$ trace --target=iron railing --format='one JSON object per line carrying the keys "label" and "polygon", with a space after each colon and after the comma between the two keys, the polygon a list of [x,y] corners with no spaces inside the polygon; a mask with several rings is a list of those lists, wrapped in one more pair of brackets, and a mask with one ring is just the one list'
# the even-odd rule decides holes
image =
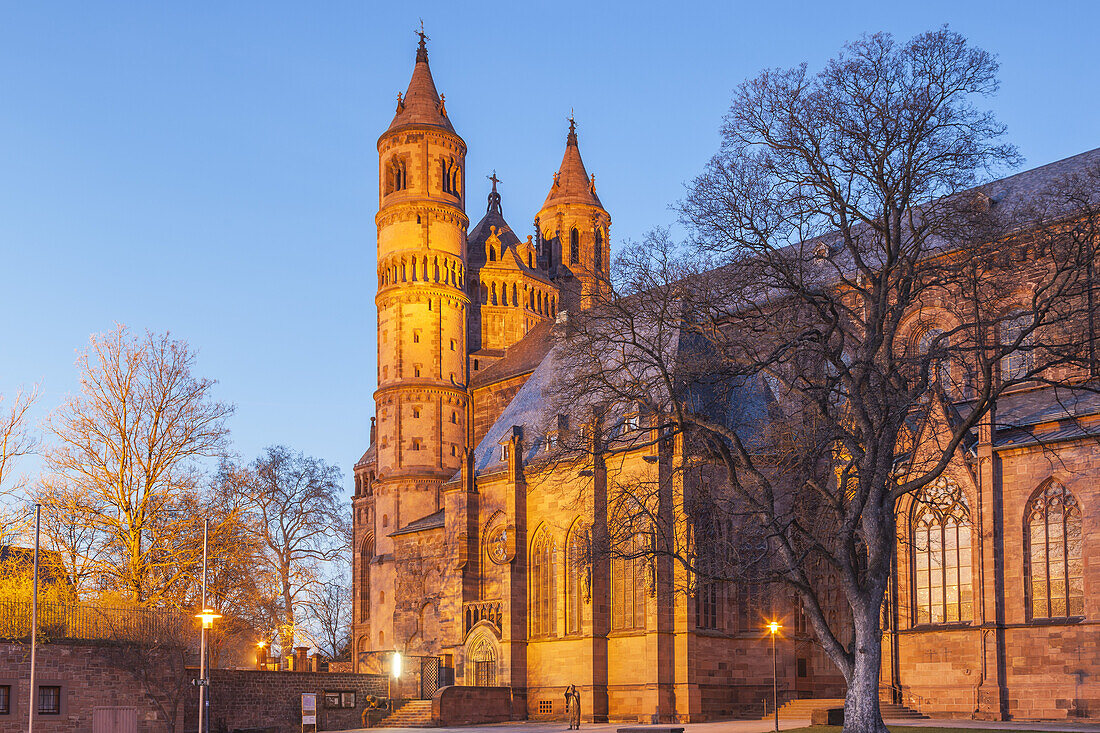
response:
{"label": "iron railing", "polygon": [[[62,640],[100,640],[150,644],[163,644],[177,642],[193,629],[194,623],[187,615],[179,611],[163,609],[119,608],[81,604],[38,603],[38,629],[40,638]],[[30,639],[31,630],[32,603],[23,601],[0,601],[0,639]]]}

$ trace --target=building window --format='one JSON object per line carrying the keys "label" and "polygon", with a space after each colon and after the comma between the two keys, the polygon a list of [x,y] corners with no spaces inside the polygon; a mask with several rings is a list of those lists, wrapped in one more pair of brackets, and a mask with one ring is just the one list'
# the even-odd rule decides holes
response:
{"label": "building window", "polygon": [[925,489],[914,504],[911,526],[912,532],[914,618],[915,625],[965,622],[972,619],[972,578],[971,535],[968,506],[960,487],[944,478],[940,478],[936,483]]}
{"label": "building window", "polygon": [[421,444],[421,440],[418,438],[414,438],[412,441],[411,451],[420,451],[422,447]]}
{"label": "building window", "polygon": [[414,377],[420,377],[421,372],[420,367],[419,365],[414,365]]}
{"label": "building window", "polygon": [[453,444],[451,446],[451,453],[452,457],[457,457],[457,446]]}
{"label": "building window", "polygon": [[[1030,334],[1022,336],[1033,323],[1029,315],[1021,315],[1001,323],[1001,335],[1000,342],[1002,347],[1015,349],[1002,356],[1000,364],[1002,379],[1007,380],[1022,379],[1033,369]],[[1018,346],[1012,347],[1019,338],[1020,342]]]}
{"label": "building window", "polygon": [[553,712],[553,700],[540,700],[538,703],[538,710],[540,715],[551,715]]}
{"label": "building window", "polygon": [[530,611],[532,636],[551,636],[556,630],[554,560],[556,554],[553,540],[545,529],[541,529],[532,544],[531,556]]}
{"label": "building window", "polygon": [[451,352],[456,350],[456,343],[454,339],[451,339],[449,343]]}
{"label": "building window", "polygon": [[420,416],[420,410],[417,408],[413,408],[413,417],[415,418],[419,418]]}
{"label": "building window", "polygon": [[719,629],[719,583],[712,581],[698,583],[696,587],[695,596],[696,627],[700,629]]}
{"label": "building window", "polygon": [[479,360],[474,358],[473,363],[473,368],[475,371],[479,370]]}
{"label": "building window", "polygon": [[937,386],[945,390],[950,387],[950,362],[946,352],[951,344],[941,328],[931,328],[926,330],[921,334],[918,347],[921,357],[930,356],[928,363],[928,386]]}
{"label": "building window", "polygon": [[510,453],[510,447],[507,443],[501,445],[500,457],[502,461],[508,461]]}
{"label": "building window", "polygon": [[1080,508],[1074,496],[1058,483],[1051,482],[1034,494],[1025,512],[1025,549],[1029,617],[1035,619],[1082,616],[1084,611],[1082,524]]}
{"label": "building window", "polygon": [[451,423],[454,424],[458,424],[457,415],[456,411],[452,411],[451,416]]}
{"label": "building window", "polygon": [[0,685],[0,715],[7,715],[11,714],[11,685]]}
{"label": "building window", "polygon": [[566,633],[580,633],[582,629],[582,610],[587,587],[588,559],[588,529],[578,522],[572,529],[567,541],[566,576]]}
{"label": "building window", "polygon": [[414,330],[413,333],[413,343],[419,343],[420,341],[420,330]]}
{"label": "building window", "polygon": [[612,558],[612,630],[645,628],[646,592],[646,536],[642,533],[636,533],[618,549],[620,556]]}
{"label": "building window", "polygon": [[61,711],[61,690],[60,686],[41,685],[38,689],[38,715],[60,715]]}
{"label": "building window", "polygon": [[575,264],[579,263],[579,233],[575,228],[570,231],[570,264]]}
{"label": "building window", "polygon": [[598,227],[595,231],[594,244],[594,267],[596,272],[602,272],[603,254],[603,238],[601,230]]}

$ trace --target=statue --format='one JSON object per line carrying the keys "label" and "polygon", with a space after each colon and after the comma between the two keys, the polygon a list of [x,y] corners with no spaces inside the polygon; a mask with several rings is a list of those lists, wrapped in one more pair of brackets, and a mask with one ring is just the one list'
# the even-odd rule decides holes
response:
{"label": "statue", "polygon": [[579,730],[580,724],[580,697],[575,685],[571,684],[567,689],[565,693],[566,703],[566,710],[569,720],[569,730]]}

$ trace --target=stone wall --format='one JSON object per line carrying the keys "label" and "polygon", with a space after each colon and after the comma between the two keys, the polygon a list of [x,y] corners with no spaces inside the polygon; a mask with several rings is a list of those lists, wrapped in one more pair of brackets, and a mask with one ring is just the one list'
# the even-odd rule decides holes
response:
{"label": "stone wall", "polygon": [[[388,679],[381,675],[343,673],[269,672],[245,670],[210,670],[210,728],[217,731],[222,724],[231,731],[237,728],[269,728],[282,733],[295,733],[301,730],[301,693],[318,693],[318,730],[340,730],[361,727],[361,717],[368,695],[388,697]],[[191,689],[185,705],[186,730],[194,729],[197,723],[197,690]],[[324,694],[326,692],[355,693],[352,707],[327,707]]]}
{"label": "stone wall", "polygon": [[[85,733],[91,730],[93,712],[96,707],[136,707],[139,733],[164,733],[170,719],[179,713],[189,678],[185,678],[182,651],[128,647],[103,643],[65,643],[40,644],[37,655],[36,681],[39,686],[56,686],[60,688],[60,712],[56,715],[35,715],[35,730],[44,733]],[[11,706],[8,715],[0,714],[0,733],[21,733],[26,730],[29,695],[30,645],[0,641],[0,685],[9,686]]]}
{"label": "stone wall", "polygon": [[[501,722],[506,722],[513,719],[512,689],[507,687],[446,686],[437,691],[432,702],[432,722],[440,726],[468,725]],[[521,717],[524,711],[520,710],[516,718]]]}

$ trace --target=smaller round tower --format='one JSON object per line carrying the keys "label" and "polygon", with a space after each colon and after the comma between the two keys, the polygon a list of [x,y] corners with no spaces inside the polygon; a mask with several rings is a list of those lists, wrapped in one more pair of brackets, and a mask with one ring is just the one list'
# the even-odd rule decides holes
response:
{"label": "smaller round tower", "polygon": [[535,220],[536,242],[540,263],[561,291],[561,309],[585,309],[608,293],[610,216],[603,206],[595,191],[595,176],[587,173],[579,151],[575,120],[571,115],[563,159],[549,192]]}

